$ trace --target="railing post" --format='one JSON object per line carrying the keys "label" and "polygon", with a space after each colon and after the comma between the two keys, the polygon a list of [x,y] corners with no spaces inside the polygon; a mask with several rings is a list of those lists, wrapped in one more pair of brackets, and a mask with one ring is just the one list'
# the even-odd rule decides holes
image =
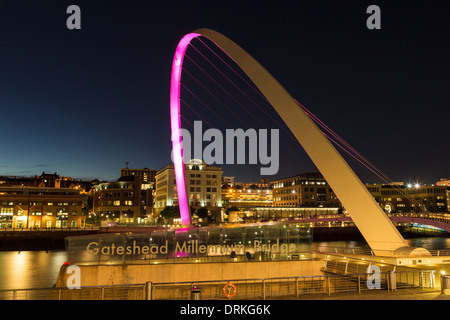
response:
{"label": "railing post", "polygon": [[328,295],[331,296],[331,277],[329,276],[327,276],[327,281],[328,291]]}
{"label": "railing post", "polygon": [[431,271],[430,272],[430,278],[431,288],[433,288],[434,290],[435,286],[435,271],[433,270]]}
{"label": "railing post", "polygon": [[360,275],[358,275],[357,278],[358,290],[358,294],[361,294],[360,278]]}
{"label": "railing post", "polygon": [[263,279],[262,282],[262,287],[263,299],[264,301],[266,296],[265,293],[265,279]]}
{"label": "railing post", "polygon": [[344,274],[347,274],[348,266],[349,259],[347,258],[346,257],[346,262]]}
{"label": "railing post", "polygon": [[396,275],[394,271],[390,271],[388,272],[389,286],[391,291],[395,291],[397,290],[396,285]]}
{"label": "railing post", "polygon": [[298,298],[299,297],[298,282],[299,278],[297,276],[296,281],[296,297]]}
{"label": "railing post", "polygon": [[389,276],[389,275],[387,272],[385,275],[386,279],[387,290],[389,293],[390,289]]}

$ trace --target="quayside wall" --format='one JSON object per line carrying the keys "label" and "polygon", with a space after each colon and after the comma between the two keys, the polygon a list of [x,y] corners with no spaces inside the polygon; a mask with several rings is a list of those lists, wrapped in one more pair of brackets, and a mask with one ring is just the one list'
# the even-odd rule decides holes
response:
{"label": "quayside wall", "polygon": [[[154,283],[177,282],[186,282],[240,279],[250,279],[305,276],[320,275],[321,273],[322,259],[314,259],[310,260],[279,261],[263,262],[256,261],[248,262],[226,262],[204,263],[188,263],[129,265],[80,265],[80,286],[96,286],[115,285],[142,284],[150,281]],[[55,286],[61,288],[67,286],[67,281],[72,272],[68,274],[67,265],[63,265],[60,270],[57,281]]]}

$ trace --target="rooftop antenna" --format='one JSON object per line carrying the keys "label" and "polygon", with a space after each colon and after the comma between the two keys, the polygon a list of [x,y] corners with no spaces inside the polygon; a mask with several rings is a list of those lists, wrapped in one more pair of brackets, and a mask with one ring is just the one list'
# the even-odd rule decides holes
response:
{"label": "rooftop antenna", "polygon": [[129,162],[127,160],[126,162],[126,169],[128,169],[128,166]]}

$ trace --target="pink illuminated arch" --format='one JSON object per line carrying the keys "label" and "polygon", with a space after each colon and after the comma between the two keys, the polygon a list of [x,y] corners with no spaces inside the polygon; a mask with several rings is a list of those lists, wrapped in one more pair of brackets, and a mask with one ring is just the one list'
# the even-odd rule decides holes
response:
{"label": "pink illuminated arch", "polygon": [[[204,36],[213,42],[235,61],[253,82],[274,108],[292,132],[331,187],[372,249],[376,254],[385,250],[394,250],[408,245],[398,231],[360,180],[335,148],[304,110],[300,107],[296,101],[268,71],[244,50],[231,40],[219,33],[209,29],[199,29],[184,36],[180,41],[176,49],[172,67],[170,95],[171,135],[178,199],[182,223],[190,226],[190,215],[185,183],[183,157],[180,114],[180,85],[183,61],[187,47],[193,38]],[[296,51],[288,54],[293,63],[297,63],[299,56]]]}
{"label": "pink illuminated arch", "polygon": [[183,60],[186,50],[191,40],[201,35],[197,33],[189,33],[181,39],[176,49],[173,61],[172,68],[170,94],[170,106],[171,128],[171,138],[172,142],[173,158],[179,206],[182,224],[186,225],[190,225],[190,216],[185,184],[185,179],[183,157],[180,114],[180,92],[181,76]]}

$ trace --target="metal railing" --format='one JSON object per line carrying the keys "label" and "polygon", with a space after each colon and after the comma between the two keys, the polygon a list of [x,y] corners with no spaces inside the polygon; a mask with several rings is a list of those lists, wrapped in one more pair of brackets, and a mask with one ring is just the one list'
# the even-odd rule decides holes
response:
{"label": "metal railing", "polygon": [[340,275],[328,275],[293,277],[241,280],[219,281],[183,282],[175,283],[156,283],[152,284],[151,295],[153,300],[162,300],[175,299],[180,300],[192,299],[191,292],[191,288],[201,289],[201,299],[209,300],[224,299],[230,299],[226,294],[225,288],[232,283],[234,289],[232,299],[258,299],[292,297],[298,297],[306,295],[322,294],[329,295],[343,293],[351,293],[360,294],[364,291],[377,290],[383,290],[387,293],[398,289],[427,288],[435,288],[435,270],[419,270],[417,271],[385,272],[380,274],[379,286],[375,288],[368,285],[372,274],[364,273]]}
{"label": "metal railing", "polygon": [[0,228],[0,232],[9,232],[28,231],[26,232],[33,231],[53,231],[51,232],[58,231],[97,231],[101,228],[97,226],[93,226],[91,227],[39,227],[29,227],[25,228],[21,227],[12,228],[4,227]]}
{"label": "metal railing", "polygon": [[120,285],[98,286],[84,286],[78,289],[70,289],[66,287],[60,288],[55,287],[51,288],[38,288],[22,289],[0,290],[0,300],[147,300],[147,293],[146,288],[148,288],[149,284],[134,284],[132,285]]}
{"label": "metal railing", "polygon": [[368,273],[358,273],[350,274],[291,277],[251,279],[244,280],[240,279],[232,279],[225,281],[208,281],[157,283],[148,282],[144,284],[82,287],[78,289],[58,288],[48,288],[5,290],[0,290],[0,300],[184,300],[193,299],[193,288],[196,288],[197,298],[208,300],[227,299],[257,299],[295,297],[318,294],[329,295],[341,293],[349,293],[360,294],[365,291],[376,290],[384,291],[388,294],[398,289],[415,288],[419,289],[436,288],[435,270],[391,271],[379,273],[379,286],[371,290],[369,283],[373,275]]}
{"label": "metal railing", "polygon": [[[333,254],[356,255],[362,255],[375,256],[374,250],[367,248],[360,248],[362,247],[354,248],[337,247],[325,246],[318,246],[313,248],[314,252],[325,254]],[[432,256],[450,256],[450,248],[447,248],[439,250],[428,250],[423,252],[419,251],[417,256],[420,257],[422,253],[424,257],[428,256],[428,252]],[[395,251],[391,250],[380,250],[376,249],[377,256],[392,257],[401,257],[401,254],[398,256],[395,255]]]}

